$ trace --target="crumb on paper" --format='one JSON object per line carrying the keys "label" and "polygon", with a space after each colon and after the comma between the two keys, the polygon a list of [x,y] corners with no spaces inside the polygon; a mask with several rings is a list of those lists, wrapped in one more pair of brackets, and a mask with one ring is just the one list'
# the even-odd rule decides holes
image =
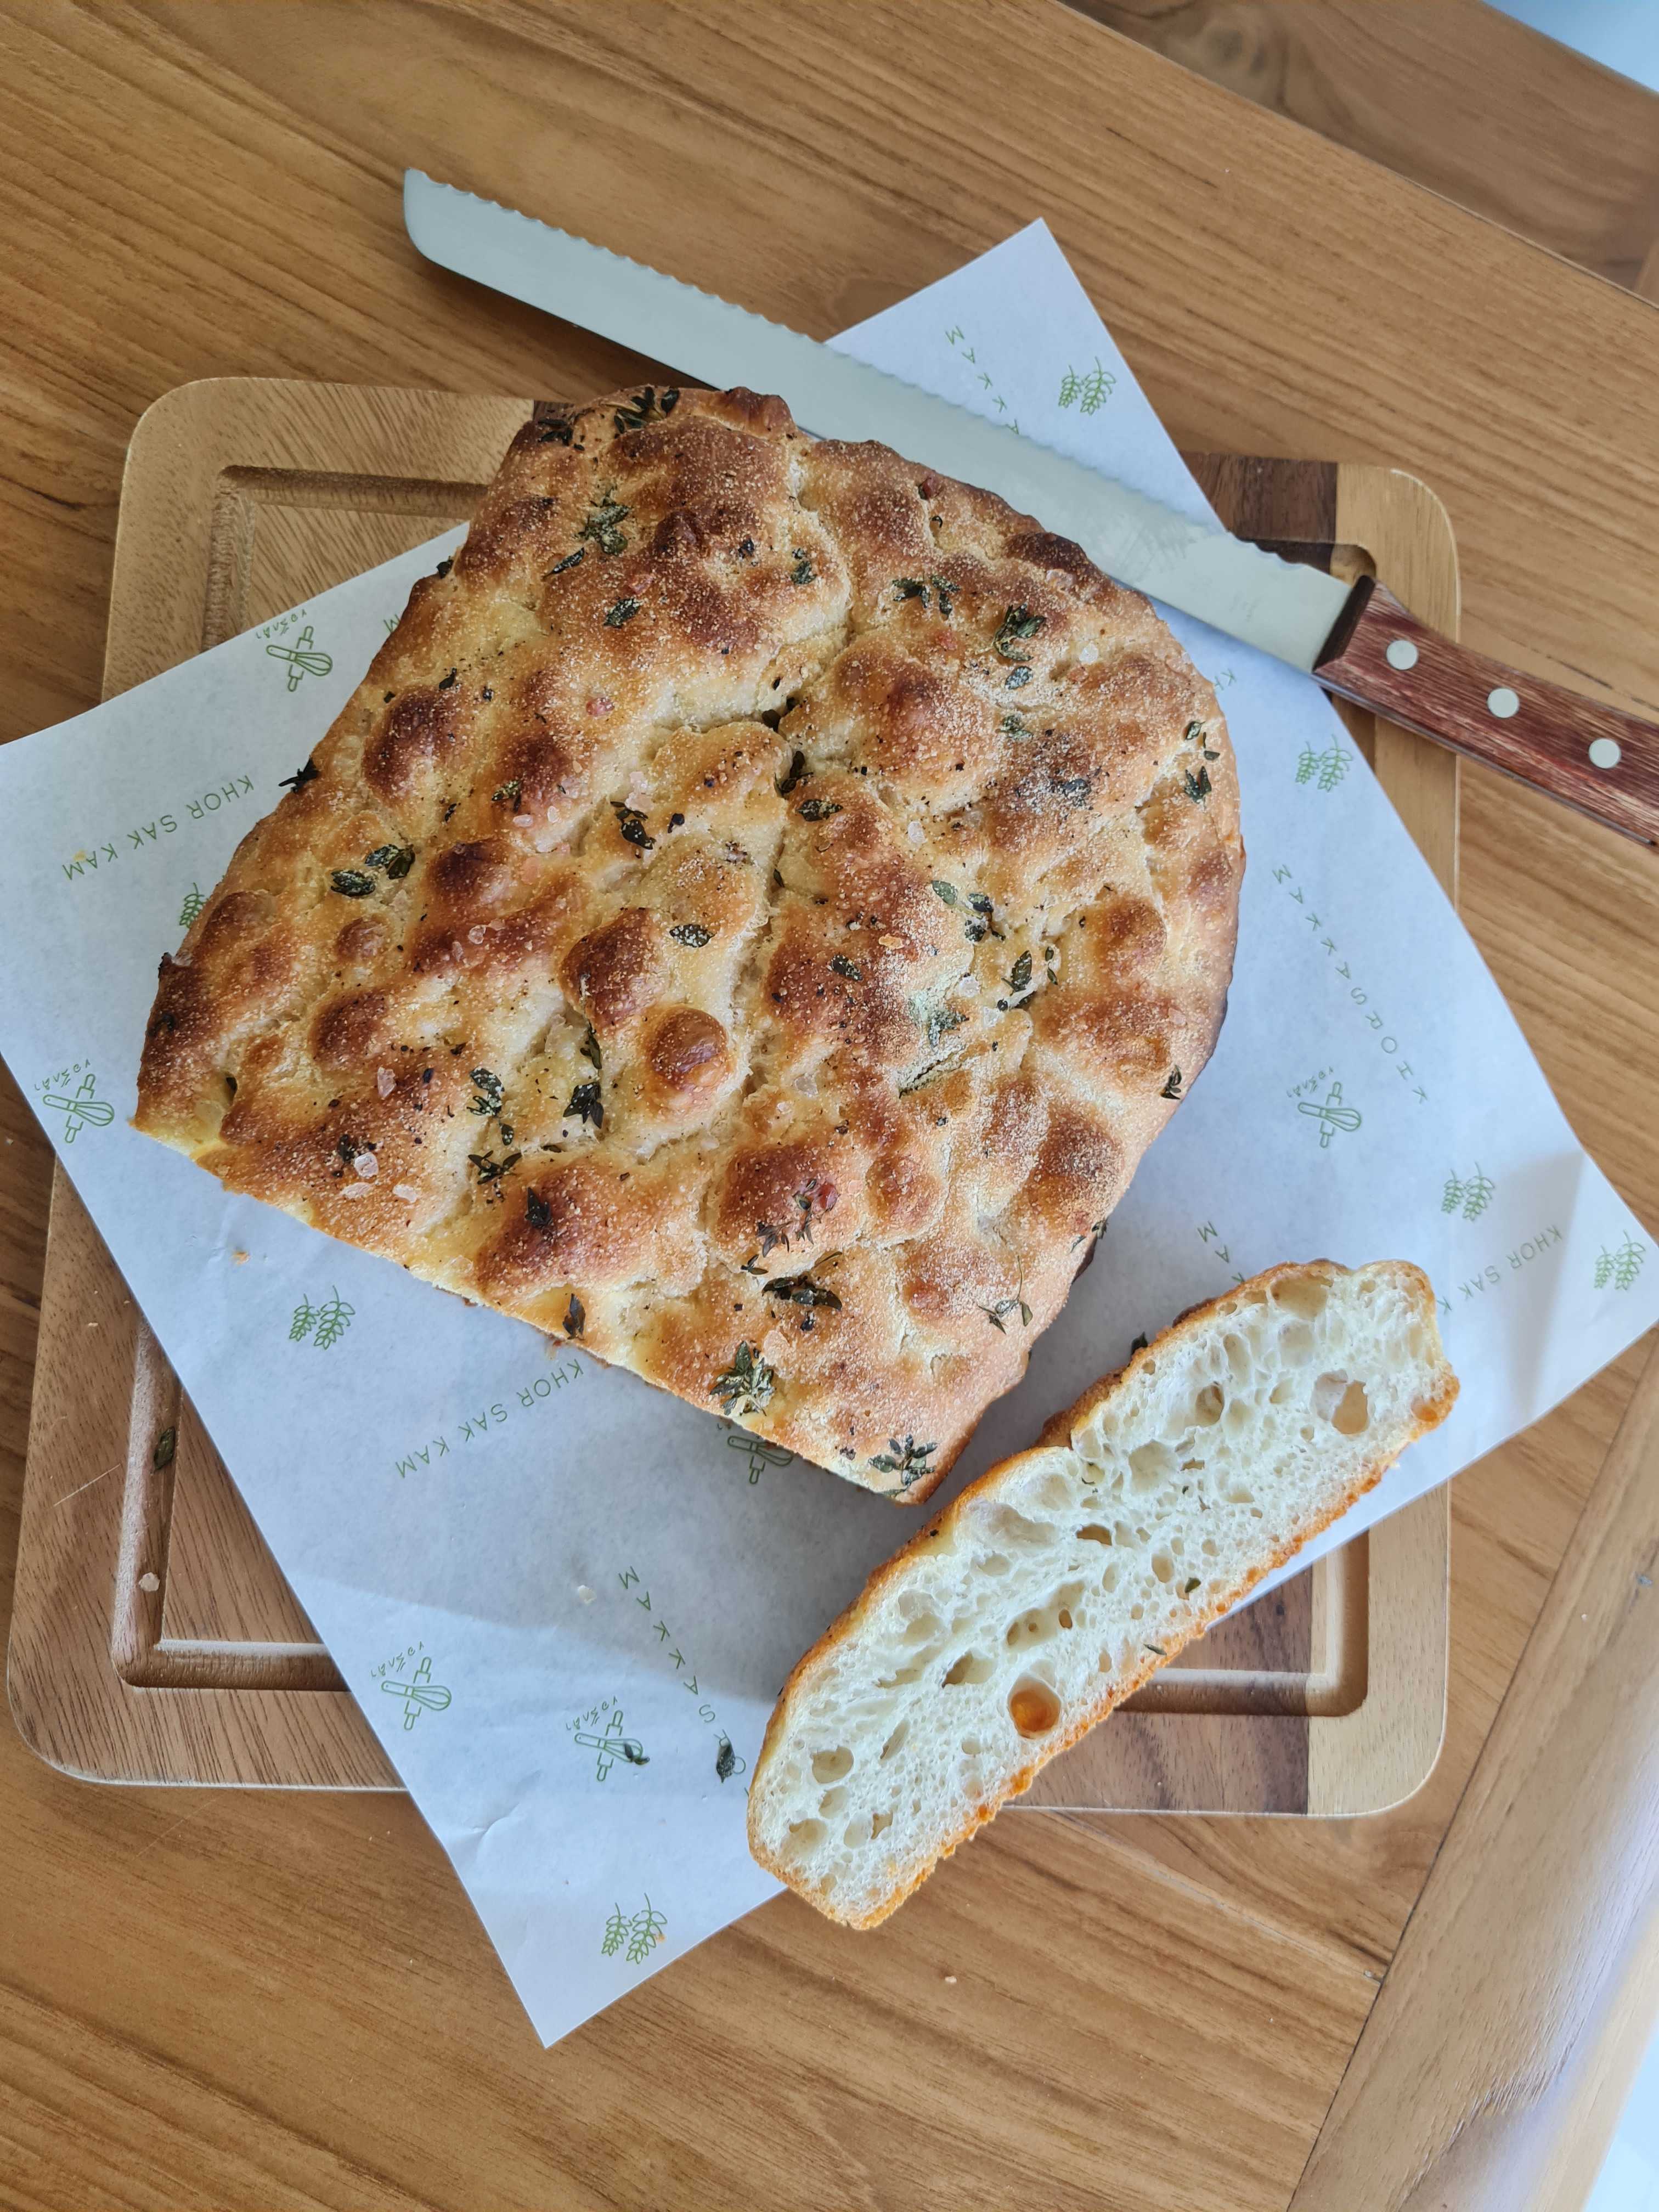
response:
{"label": "crumb on paper", "polygon": [[231,1249],[230,1257],[233,1264],[240,1267],[247,1263],[249,1254],[246,1249],[238,1247]]}
{"label": "crumb on paper", "polygon": [[584,1583],[576,1585],[575,1595],[579,1601],[585,1606],[592,1604],[595,1601],[596,1594],[593,1589]]}

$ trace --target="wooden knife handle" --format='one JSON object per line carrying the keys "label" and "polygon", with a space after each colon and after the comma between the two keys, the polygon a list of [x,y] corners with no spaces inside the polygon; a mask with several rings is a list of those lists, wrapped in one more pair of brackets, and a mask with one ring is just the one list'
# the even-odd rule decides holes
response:
{"label": "wooden knife handle", "polygon": [[1420,622],[1384,588],[1368,579],[1358,586],[1313,673],[1326,688],[1501,770],[1648,844],[1659,843],[1659,727],[1486,659],[1455,643]]}

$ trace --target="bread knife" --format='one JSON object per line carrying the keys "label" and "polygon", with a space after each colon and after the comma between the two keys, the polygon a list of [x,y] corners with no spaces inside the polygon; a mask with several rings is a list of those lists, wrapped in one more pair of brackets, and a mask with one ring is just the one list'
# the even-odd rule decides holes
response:
{"label": "bread knife", "polygon": [[1080,545],[1107,574],[1313,676],[1329,690],[1511,775],[1643,842],[1659,843],[1659,727],[1465,649],[1423,623],[1373,578],[1351,585],[1234,538],[1214,521],[1194,521],[1049,448],[799,333],[580,238],[410,170],[404,176],[404,221],[413,245],[431,262],[586,328],[716,389],[738,384],[781,395],[801,423],[820,436],[852,441],[877,438],[920,464],[993,491]]}

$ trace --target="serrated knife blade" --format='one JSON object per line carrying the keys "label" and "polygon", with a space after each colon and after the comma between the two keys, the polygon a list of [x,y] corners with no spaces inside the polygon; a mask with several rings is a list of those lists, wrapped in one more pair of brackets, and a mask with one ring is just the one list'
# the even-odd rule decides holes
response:
{"label": "serrated knife blade", "polygon": [[1078,544],[1108,574],[1304,671],[1358,703],[1506,771],[1648,843],[1659,842],[1659,729],[1472,653],[1430,629],[1369,578],[1352,588],[1320,570],[1287,562],[1210,524],[1195,522],[1038,443],[786,327],[568,233],[410,170],[404,176],[404,220],[412,243],[428,260],[720,388],[739,384],[781,395],[800,422],[821,437],[881,440],[911,460],[995,492]]}
{"label": "serrated knife blade", "polygon": [[1291,565],[1210,525],[1198,524],[1030,440],[791,330],[559,229],[410,171],[404,179],[404,218],[411,240],[428,259],[599,334],[716,389],[738,384],[781,395],[800,422],[817,435],[850,441],[877,437],[913,461],[995,492],[1079,544],[1109,574],[1310,671],[1346,603],[1348,587],[1322,572]]}

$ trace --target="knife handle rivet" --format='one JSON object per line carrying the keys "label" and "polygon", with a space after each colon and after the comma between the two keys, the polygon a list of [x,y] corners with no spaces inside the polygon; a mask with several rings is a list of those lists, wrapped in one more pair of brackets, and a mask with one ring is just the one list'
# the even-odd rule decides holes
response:
{"label": "knife handle rivet", "polygon": [[1386,647],[1385,657],[1389,665],[1395,670],[1402,672],[1413,669],[1419,659],[1419,648],[1412,641],[1402,637],[1392,640]]}
{"label": "knife handle rivet", "polygon": [[1506,720],[1512,718],[1518,711],[1521,702],[1518,696],[1514,690],[1507,686],[1498,686],[1490,692],[1486,703],[1492,714],[1497,719]]}
{"label": "knife handle rivet", "polygon": [[1608,770],[1616,767],[1621,759],[1621,747],[1617,740],[1610,737],[1601,737],[1593,740],[1588,749],[1589,761],[1597,769]]}

